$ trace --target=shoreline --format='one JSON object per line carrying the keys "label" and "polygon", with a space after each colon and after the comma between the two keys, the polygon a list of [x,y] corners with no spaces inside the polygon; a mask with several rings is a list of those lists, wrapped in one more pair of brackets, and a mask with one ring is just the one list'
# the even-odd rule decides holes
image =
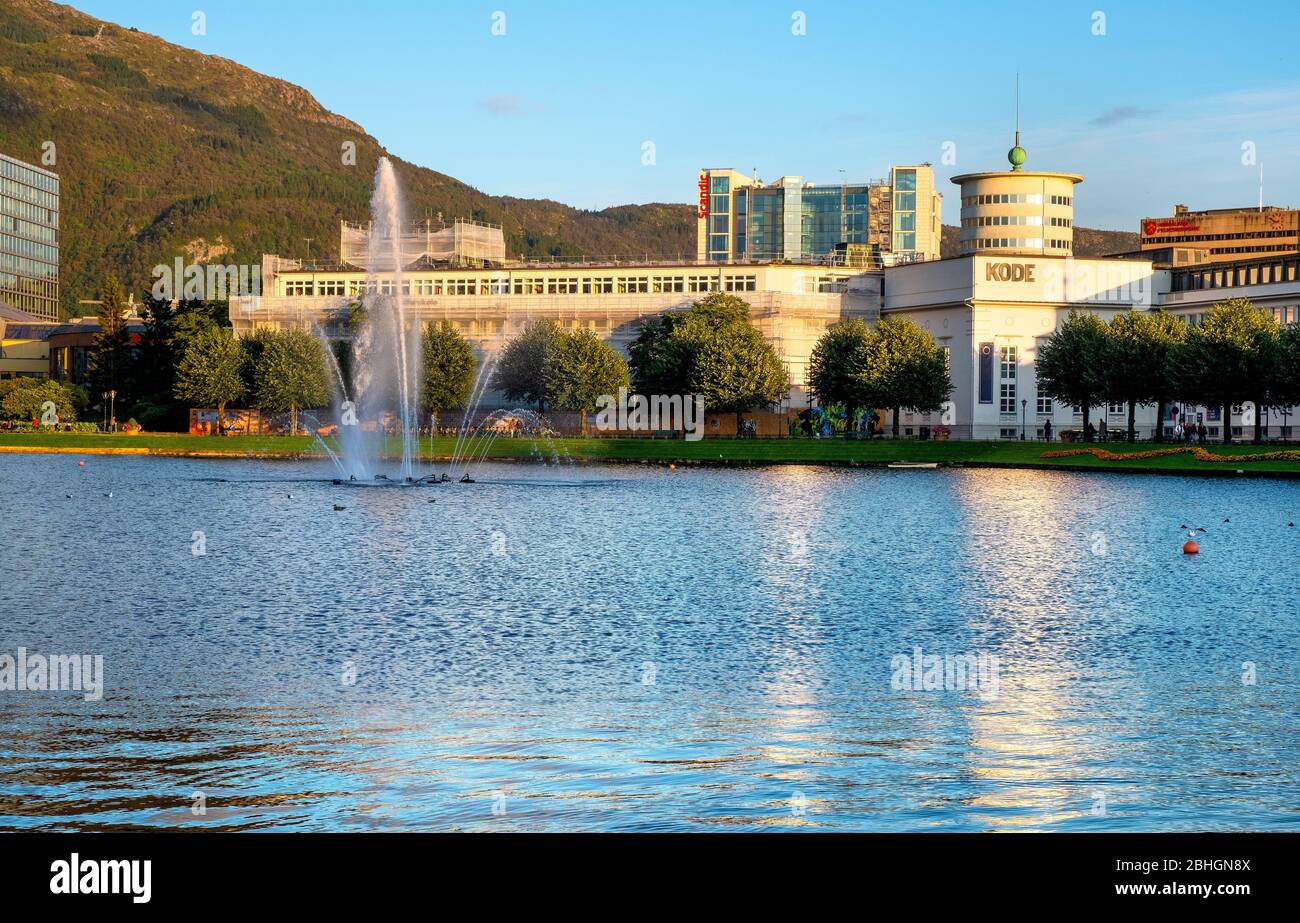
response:
{"label": "shoreline", "polygon": [[[969,468],[1184,475],[1218,477],[1262,477],[1300,480],[1300,461],[1201,461],[1188,454],[1139,459],[1106,460],[1084,455],[1045,459],[1041,453],[1057,450],[1058,444],[1013,441],[983,442],[888,440],[732,439],[689,443],[676,439],[598,438],[556,438],[555,450],[576,464],[621,464],[724,468],[808,465],[836,468],[885,468],[901,462],[935,464],[937,469]],[[100,434],[24,434],[0,434],[0,454],[84,455],[278,461],[327,460],[328,456],[312,446],[314,437],[220,437],[173,434],[106,435]],[[535,459],[532,439],[503,439],[491,446],[486,461],[525,461]],[[423,463],[450,461],[454,437],[440,437],[431,454],[426,440],[417,457]],[[1216,453],[1249,455],[1261,449],[1254,445],[1213,446],[1208,448]],[[395,459],[401,456],[386,451],[381,457]]]}

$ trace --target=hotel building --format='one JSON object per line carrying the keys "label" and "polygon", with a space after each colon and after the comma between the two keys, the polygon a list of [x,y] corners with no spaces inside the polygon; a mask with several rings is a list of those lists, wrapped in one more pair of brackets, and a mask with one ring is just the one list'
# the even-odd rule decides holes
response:
{"label": "hotel building", "polygon": [[702,262],[770,261],[824,261],[844,263],[850,246],[869,255],[875,266],[926,259],[938,259],[941,239],[941,197],[936,191],[933,171],[929,164],[893,167],[889,179],[866,183],[816,184],[804,182],[800,176],[784,176],[768,185],[731,168],[711,168],[700,171],[697,188],[697,261]]}
{"label": "hotel building", "polygon": [[1140,254],[1172,267],[1205,263],[1232,262],[1300,253],[1300,210],[1265,206],[1246,208],[1191,211],[1184,205],[1175,205],[1173,217],[1143,218],[1140,225]]}
{"label": "hotel building", "polygon": [[56,321],[59,315],[59,179],[56,174],[0,153],[0,301],[45,320]]}

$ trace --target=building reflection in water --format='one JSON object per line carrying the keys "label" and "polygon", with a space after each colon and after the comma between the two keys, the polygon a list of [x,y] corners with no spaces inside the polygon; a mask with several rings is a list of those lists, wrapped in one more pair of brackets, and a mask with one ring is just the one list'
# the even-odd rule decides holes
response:
{"label": "building reflection in water", "polygon": [[1091,497],[1086,479],[1028,471],[986,472],[953,475],[954,508],[964,523],[967,539],[961,546],[963,580],[957,585],[953,603],[966,615],[971,638],[986,638],[989,651],[999,657],[1000,678],[997,698],[985,699],[973,694],[962,698],[969,733],[968,770],[978,789],[967,801],[973,820],[994,829],[1037,829],[1055,826],[1089,814],[1104,796],[1101,787],[1087,777],[1087,766],[1100,755],[1096,728],[1079,724],[1074,717],[1087,709],[1080,698],[1079,670],[1088,668],[1072,657],[1078,626],[1062,626],[1062,620],[1086,618],[1068,605],[1079,567],[1099,567],[1099,559],[1086,560]]}

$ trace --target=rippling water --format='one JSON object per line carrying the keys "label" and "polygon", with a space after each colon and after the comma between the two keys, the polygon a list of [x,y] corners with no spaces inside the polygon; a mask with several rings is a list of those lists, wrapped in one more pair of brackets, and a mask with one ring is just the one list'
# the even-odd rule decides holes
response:
{"label": "rippling water", "polygon": [[[321,465],[96,457],[0,456],[0,651],[104,655],[105,695],[90,703],[78,692],[0,691],[0,827],[62,829],[149,827],[318,830],[1148,830],[1299,829],[1300,531],[1300,485],[1276,481],[1004,471],[676,470],[642,467],[488,467],[477,484],[412,488],[331,486]],[[923,652],[997,656],[997,696],[970,690],[895,690],[890,658]],[[1199,557],[1183,557],[1181,523],[1208,527]],[[192,554],[196,531],[204,532],[207,555]],[[202,791],[207,813],[190,810]]]}

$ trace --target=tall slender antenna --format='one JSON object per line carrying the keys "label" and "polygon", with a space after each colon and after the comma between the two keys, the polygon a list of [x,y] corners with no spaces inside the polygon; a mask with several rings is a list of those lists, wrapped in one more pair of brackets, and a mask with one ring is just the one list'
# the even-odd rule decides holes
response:
{"label": "tall slender antenna", "polygon": [[1015,117],[1014,146],[1008,153],[1008,159],[1013,171],[1020,171],[1028,155],[1020,145],[1019,134],[1019,73],[1017,69],[1015,80]]}

